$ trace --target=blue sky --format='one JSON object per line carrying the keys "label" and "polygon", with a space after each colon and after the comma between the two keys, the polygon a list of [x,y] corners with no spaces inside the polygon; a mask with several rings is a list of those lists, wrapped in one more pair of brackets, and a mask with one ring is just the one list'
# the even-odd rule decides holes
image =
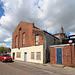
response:
{"label": "blue sky", "polygon": [[2,4],[1,0],[0,1],[0,19],[3,14],[4,16],[4,9],[2,8],[3,6],[3,2]]}
{"label": "blue sky", "polygon": [[0,0],[0,35],[1,33],[0,40],[0,46],[3,45],[7,47],[11,47],[12,38],[12,34],[15,29],[19,23],[20,21],[31,22],[29,23],[34,23],[36,27],[41,28],[39,29],[45,30],[52,34],[61,32],[61,26],[63,26],[65,32],[68,36],[71,35],[75,34],[75,0]]}

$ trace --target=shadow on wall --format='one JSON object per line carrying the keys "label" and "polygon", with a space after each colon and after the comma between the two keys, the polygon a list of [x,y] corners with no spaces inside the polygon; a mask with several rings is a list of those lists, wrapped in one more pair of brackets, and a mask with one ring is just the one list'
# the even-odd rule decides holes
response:
{"label": "shadow on wall", "polygon": [[50,61],[50,51],[48,47],[47,46],[46,53],[46,63],[49,63]]}

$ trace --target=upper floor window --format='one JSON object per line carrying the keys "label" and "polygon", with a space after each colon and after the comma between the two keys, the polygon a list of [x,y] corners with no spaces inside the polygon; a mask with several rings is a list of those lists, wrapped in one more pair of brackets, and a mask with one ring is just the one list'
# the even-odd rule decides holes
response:
{"label": "upper floor window", "polygon": [[19,31],[21,31],[21,27],[20,26]]}
{"label": "upper floor window", "polygon": [[25,33],[23,33],[23,44],[25,44]]}
{"label": "upper floor window", "polygon": [[17,47],[18,43],[18,36],[16,36],[15,46],[16,45]]}
{"label": "upper floor window", "polygon": [[36,35],[36,45],[39,45],[39,35]]}
{"label": "upper floor window", "polygon": [[21,26],[19,29],[19,35],[21,35]]}

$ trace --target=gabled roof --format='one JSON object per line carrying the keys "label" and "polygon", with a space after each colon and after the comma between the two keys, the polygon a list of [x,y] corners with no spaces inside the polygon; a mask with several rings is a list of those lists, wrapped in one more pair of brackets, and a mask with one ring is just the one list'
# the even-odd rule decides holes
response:
{"label": "gabled roof", "polygon": [[34,23],[24,22],[25,21],[20,21],[19,23],[12,34],[14,33],[18,26],[22,23],[27,23],[24,25],[29,24],[34,26]]}

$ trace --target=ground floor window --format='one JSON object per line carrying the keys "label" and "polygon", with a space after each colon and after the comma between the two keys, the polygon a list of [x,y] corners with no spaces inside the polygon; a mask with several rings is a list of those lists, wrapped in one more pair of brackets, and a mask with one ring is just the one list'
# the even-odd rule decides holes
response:
{"label": "ground floor window", "polygon": [[21,58],[21,52],[17,52],[17,53],[16,57],[19,58]]}
{"label": "ground floor window", "polygon": [[35,56],[34,52],[31,52],[31,59],[35,59],[34,56]]}
{"label": "ground floor window", "polygon": [[37,52],[36,54],[36,58],[37,60],[41,60],[41,52]]}

